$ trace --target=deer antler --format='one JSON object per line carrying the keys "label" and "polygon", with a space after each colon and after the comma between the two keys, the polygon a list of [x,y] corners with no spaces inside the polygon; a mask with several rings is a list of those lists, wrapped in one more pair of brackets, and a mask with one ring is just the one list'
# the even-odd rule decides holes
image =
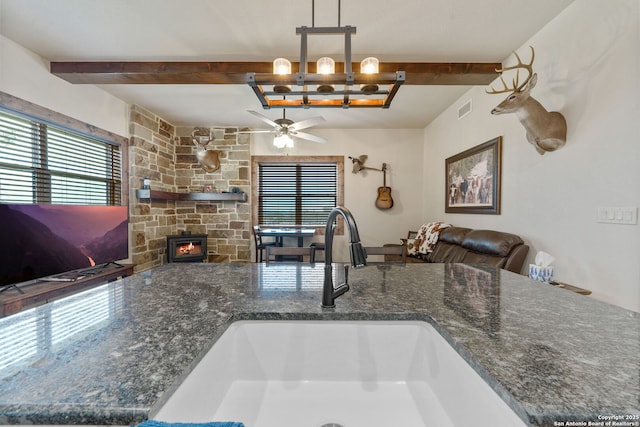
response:
{"label": "deer antler", "polygon": [[[535,56],[534,48],[530,46],[532,53],[530,64],[524,64],[515,50],[514,53],[518,61],[518,64],[508,67],[504,67],[495,71],[499,73],[500,80],[505,88],[501,90],[496,90],[491,86],[491,91],[485,90],[488,94],[497,94],[509,92],[520,92],[526,86],[533,76],[533,71],[532,66]],[[513,70],[517,70],[516,76],[513,80],[513,87],[510,88],[505,81],[502,74],[505,71]],[[522,84],[519,84],[519,69],[526,69],[529,75]]]}
{"label": "deer antler", "polygon": [[205,172],[214,172],[219,169],[220,165],[219,156],[219,152],[205,148],[209,143],[215,140],[215,136],[211,128],[196,127],[191,134],[192,140],[196,146],[197,151],[196,154],[196,158],[198,162],[202,167]]}
{"label": "deer antler", "polygon": [[196,127],[193,131],[191,136],[194,144],[204,147],[212,141],[216,139],[212,132],[209,128],[200,127]]}

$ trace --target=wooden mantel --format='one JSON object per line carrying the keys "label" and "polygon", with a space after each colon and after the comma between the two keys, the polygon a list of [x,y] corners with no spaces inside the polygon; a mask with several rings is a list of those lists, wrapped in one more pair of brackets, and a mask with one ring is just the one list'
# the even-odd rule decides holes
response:
{"label": "wooden mantel", "polygon": [[247,197],[246,193],[224,193],[206,192],[184,193],[171,192],[145,189],[136,189],[136,195],[138,199],[166,200],[185,201],[232,201],[245,202],[247,201]]}

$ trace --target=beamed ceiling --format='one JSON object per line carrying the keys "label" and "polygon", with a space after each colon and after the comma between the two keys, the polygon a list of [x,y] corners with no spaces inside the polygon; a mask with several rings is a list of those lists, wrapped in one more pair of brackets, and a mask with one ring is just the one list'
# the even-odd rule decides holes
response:
{"label": "beamed ceiling", "polygon": [[[574,0],[407,0],[390,3],[377,0],[316,0],[314,15],[311,0],[93,0],[89,2],[74,0],[0,0],[0,34],[50,61],[50,72],[72,84],[95,85],[121,99],[149,109],[175,125],[214,125],[262,127],[262,123],[246,110],[258,110],[267,116],[281,117],[281,109],[263,110],[252,90],[246,83],[246,73],[270,73],[273,58],[284,56],[292,61],[295,73],[300,56],[300,39],[295,28],[302,26],[355,26],[357,31],[352,38],[353,72],[359,72],[359,61],[368,56],[377,56],[381,62],[380,72],[406,71],[406,78],[389,109],[294,109],[286,114],[295,121],[321,114],[327,121],[318,128],[423,128],[473,85],[489,85],[497,76],[495,70],[504,60],[569,5]],[[344,52],[343,37],[315,35],[309,38],[309,60],[314,62],[320,56],[332,56],[339,62]],[[336,72],[342,70],[343,64],[337,63]],[[311,61],[308,72],[316,71]]]}

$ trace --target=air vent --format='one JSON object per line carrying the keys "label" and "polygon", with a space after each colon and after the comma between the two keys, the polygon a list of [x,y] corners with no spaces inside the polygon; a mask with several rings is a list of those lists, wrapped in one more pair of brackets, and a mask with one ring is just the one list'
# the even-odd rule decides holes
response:
{"label": "air vent", "polygon": [[457,109],[457,117],[459,121],[461,119],[472,111],[472,102],[473,101],[469,100]]}

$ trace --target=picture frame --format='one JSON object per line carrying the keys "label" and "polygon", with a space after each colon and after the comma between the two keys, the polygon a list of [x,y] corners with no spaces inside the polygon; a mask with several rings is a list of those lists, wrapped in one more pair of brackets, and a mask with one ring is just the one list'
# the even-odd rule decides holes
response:
{"label": "picture frame", "polygon": [[500,136],[445,159],[445,213],[484,214],[500,214],[501,188],[501,173],[502,137]]}

